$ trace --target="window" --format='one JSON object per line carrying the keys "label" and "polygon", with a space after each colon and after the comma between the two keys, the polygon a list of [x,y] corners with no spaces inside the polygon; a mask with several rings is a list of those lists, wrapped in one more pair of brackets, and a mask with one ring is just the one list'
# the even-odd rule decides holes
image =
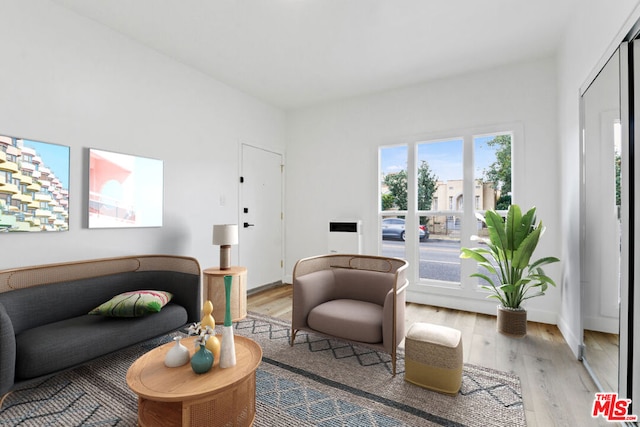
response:
{"label": "window", "polygon": [[[387,256],[405,258],[405,243],[406,235],[404,219],[407,213],[408,205],[408,180],[407,169],[408,149],[406,145],[380,149],[379,163],[380,167],[380,197],[381,239],[383,246],[382,252]],[[400,219],[402,224],[397,223]]]}
{"label": "window", "polygon": [[476,194],[480,199],[480,206],[478,210],[494,209],[507,210],[511,202],[511,138],[511,133],[474,137],[474,179],[477,184]]}
{"label": "window", "polygon": [[[453,138],[418,141],[412,144],[379,148],[380,182],[379,216],[381,227],[380,254],[405,258],[410,261],[411,275],[420,282],[442,286],[461,286],[461,266],[459,257],[462,235],[483,234],[483,225],[464,218],[475,218],[475,212],[490,209],[506,210],[511,202],[511,133],[494,133],[482,135],[471,134]],[[439,205],[440,200],[446,201],[446,207]],[[465,198],[470,198],[471,203],[464,204]],[[466,156],[468,150],[474,154]]]}
{"label": "window", "polygon": [[[418,206],[418,212],[420,223],[429,226],[429,241],[422,243],[418,253],[419,270],[418,275],[419,280],[434,280],[439,282],[460,283],[460,270],[454,252],[459,250],[460,215],[458,210],[462,203],[463,185],[463,168],[464,140],[459,138],[417,142],[416,147],[419,167],[418,172],[418,194],[433,191],[433,197],[448,200],[447,211],[441,211],[434,204]],[[425,178],[425,169],[428,173],[429,179]]]}

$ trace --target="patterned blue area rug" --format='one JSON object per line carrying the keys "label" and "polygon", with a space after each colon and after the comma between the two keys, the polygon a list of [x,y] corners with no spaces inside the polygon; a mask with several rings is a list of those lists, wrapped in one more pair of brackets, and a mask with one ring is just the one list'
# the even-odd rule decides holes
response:
{"label": "patterned blue area rug", "polygon": [[[299,332],[294,347],[289,346],[290,326],[287,322],[251,313],[248,318],[235,324],[235,333],[252,338],[263,347],[263,360],[256,374],[256,426],[432,426],[526,426],[519,380],[513,375],[472,365],[464,365],[462,390],[455,396],[448,396],[426,390],[403,381],[404,362],[401,354],[396,377],[391,376],[390,356],[370,349]],[[0,411],[0,426],[136,426],[137,397],[127,388],[125,378],[127,369],[136,358],[160,344],[171,341],[169,335],[130,348],[17,390],[7,397]]]}

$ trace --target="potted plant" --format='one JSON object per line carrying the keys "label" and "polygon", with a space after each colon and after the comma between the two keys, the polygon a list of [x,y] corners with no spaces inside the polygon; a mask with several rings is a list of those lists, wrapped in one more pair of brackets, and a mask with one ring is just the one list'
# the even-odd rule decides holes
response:
{"label": "potted plant", "polygon": [[556,286],[555,282],[543,271],[542,266],[560,261],[555,257],[545,257],[532,262],[531,259],[539,240],[545,229],[541,222],[536,224],[535,206],[523,215],[519,205],[510,205],[505,221],[495,210],[488,210],[484,215],[476,214],[487,226],[489,238],[471,237],[487,245],[474,248],[462,248],[460,258],[471,258],[478,261],[478,265],[486,269],[489,274],[475,273],[470,276],[482,278],[488,284],[481,287],[492,292],[488,297],[499,300],[497,327],[500,332],[508,335],[521,336],[526,335],[526,311],[521,305],[524,300],[544,295],[549,285]]}

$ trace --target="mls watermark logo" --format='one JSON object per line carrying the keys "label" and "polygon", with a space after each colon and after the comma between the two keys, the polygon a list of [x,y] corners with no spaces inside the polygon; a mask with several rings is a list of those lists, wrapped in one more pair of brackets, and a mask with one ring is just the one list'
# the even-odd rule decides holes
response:
{"label": "mls watermark logo", "polygon": [[628,414],[631,399],[618,399],[618,393],[596,393],[593,405],[592,416],[594,418],[601,416],[609,422],[622,422],[626,421],[635,422],[638,420],[638,416]]}

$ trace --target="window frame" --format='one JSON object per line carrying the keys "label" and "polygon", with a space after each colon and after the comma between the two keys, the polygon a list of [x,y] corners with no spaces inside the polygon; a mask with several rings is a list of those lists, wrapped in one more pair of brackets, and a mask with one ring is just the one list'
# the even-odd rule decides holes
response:
{"label": "window frame", "polygon": [[[476,181],[474,174],[475,151],[474,142],[477,137],[511,134],[511,185],[512,195],[511,204],[519,203],[517,196],[521,178],[525,174],[523,153],[524,149],[524,133],[522,124],[516,122],[488,126],[415,135],[403,138],[395,144],[381,145],[377,149],[378,163],[377,178],[382,176],[381,154],[383,149],[401,146],[407,146],[407,170],[408,182],[406,211],[382,211],[381,200],[382,189],[381,184],[382,179],[378,179],[377,194],[378,217],[377,238],[378,254],[382,254],[382,240],[380,232],[383,216],[396,215],[405,217],[407,230],[418,227],[420,216],[432,216],[436,213],[440,214],[459,216],[461,223],[460,246],[465,247],[473,246],[471,235],[476,234],[477,226],[476,212],[483,213],[485,211],[476,209],[474,198]],[[418,144],[433,141],[445,141],[457,138],[463,140],[463,199],[473,200],[471,203],[462,203],[470,209],[462,207],[459,212],[454,210],[417,211],[417,198]],[[419,274],[419,236],[407,233],[405,244],[405,258],[410,262],[407,274],[409,281],[408,295],[409,300],[421,303],[455,306],[464,309],[475,309],[479,300],[485,300],[487,292],[481,288],[477,278],[469,277],[476,269],[477,263],[472,260],[461,260],[460,269],[460,282],[441,282],[431,279],[420,279]],[[489,310],[495,309],[495,303],[489,302]],[[448,297],[456,297],[455,302]],[[432,209],[437,208],[432,203]]]}

